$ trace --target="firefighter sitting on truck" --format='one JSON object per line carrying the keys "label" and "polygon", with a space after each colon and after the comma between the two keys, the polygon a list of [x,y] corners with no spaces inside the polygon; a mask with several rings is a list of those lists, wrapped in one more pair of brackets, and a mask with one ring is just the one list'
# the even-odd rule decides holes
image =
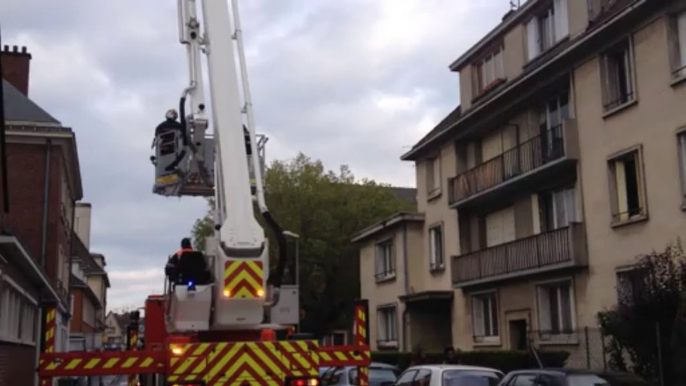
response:
{"label": "firefighter sitting on truck", "polygon": [[208,267],[203,254],[193,249],[189,238],[185,238],[181,240],[181,249],[169,258],[165,268],[165,274],[168,276],[171,283],[188,285],[205,284],[210,280]]}

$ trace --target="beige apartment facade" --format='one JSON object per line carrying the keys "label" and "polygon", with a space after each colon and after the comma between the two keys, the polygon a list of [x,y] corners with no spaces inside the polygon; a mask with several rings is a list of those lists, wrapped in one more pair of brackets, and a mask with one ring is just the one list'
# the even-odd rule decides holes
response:
{"label": "beige apartment facade", "polygon": [[[596,313],[618,302],[618,290],[625,290],[636,255],[660,249],[686,235],[686,5],[685,1],[530,0],[504,16],[502,23],[452,64],[451,70],[460,74],[460,105],[401,158],[417,165],[418,211],[414,237],[421,249],[408,256],[413,269],[406,286],[393,286],[371,280],[370,273],[378,271],[379,240],[398,228],[380,229],[364,238],[362,231],[354,239],[360,243],[362,294],[373,305],[398,303],[400,311],[411,292],[453,293],[443,310],[433,312],[450,316],[450,336],[454,346],[463,349],[523,349],[531,337],[536,344],[574,349],[579,343],[578,329],[597,326]],[[443,267],[435,269],[436,229],[439,229]],[[398,313],[398,323],[408,322]]]}

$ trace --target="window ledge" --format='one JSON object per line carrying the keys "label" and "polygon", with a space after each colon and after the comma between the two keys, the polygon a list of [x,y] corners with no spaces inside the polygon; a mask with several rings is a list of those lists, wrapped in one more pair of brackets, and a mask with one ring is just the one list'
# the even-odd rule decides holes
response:
{"label": "window ledge", "polygon": [[606,119],[616,114],[637,104],[638,102],[638,98],[636,98],[632,100],[611,109],[603,113],[603,119]]}
{"label": "window ledge", "polygon": [[673,76],[672,81],[671,79],[670,86],[672,87],[676,87],[680,85],[685,82],[686,82],[686,71],[684,71],[684,73],[678,76]]}
{"label": "window ledge", "polygon": [[442,193],[441,188],[438,188],[428,193],[427,197],[427,201],[431,201],[436,199],[440,197]]}
{"label": "window ledge", "polygon": [[396,274],[392,274],[390,275],[385,276],[377,278],[376,277],[376,282],[377,284],[384,283],[388,282],[393,281],[396,279]]}
{"label": "window ledge", "polygon": [[683,203],[682,201],[681,209],[682,211],[686,211],[686,201],[684,201]]}
{"label": "window ledge", "polygon": [[398,341],[394,340],[395,341],[379,341],[377,342],[377,346],[380,348],[387,349],[398,348]]}
{"label": "window ledge", "polygon": [[643,222],[648,220],[648,214],[646,213],[647,214],[642,214],[639,216],[625,220],[620,220],[612,221],[610,225],[612,228],[616,228],[637,223]]}
{"label": "window ledge", "polygon": [[429,271],[433,274],[443,273],[445,270],[445,265],[443,262],[442,264],[438,264],[436,265],[432,264],[430,267]]}
{"label": "window ledge", "polygon": [[551,336],[549,339],[545,340],[538,339],[537,344],[545,346],[568,346],[579,345],[578,337],[567,338],[563,335],[559,335],[555,336]]}
{"label": "window ledge", "polygon": [[473,346],[476,347],[499,347],[502,345],[499,337],[497,340],[493,340],[479,341],[481,342],[474,341]]}

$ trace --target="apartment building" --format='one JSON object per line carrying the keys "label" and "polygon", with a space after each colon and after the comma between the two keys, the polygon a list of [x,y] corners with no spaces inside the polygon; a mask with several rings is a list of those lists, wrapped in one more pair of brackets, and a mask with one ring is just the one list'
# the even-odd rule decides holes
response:
{"label": "apartment building", "polygon": [[31,56],[25,48],[4,46],[0,55],[3,65],[2,76],[7,145],[8,183],[10,210],[2,219],[3,228],[0,251],[2,255],[2,293],[0,300],[0,384],[32,384],[36,378],[37,350],[64,351],[68,349],[70,308],[69,304],[70,260],[74,203],[83,197],[75,136],[72,130],[63,125],[29,98],[29,71]]}
{"label": "apartment building", "polygon": [[[451,338],[453,345],[462,349],[522,349],[532,337],[537,344],[573,348],[578,342],[576,329],[597,325],[596,313],[618,302],[618,289],[626,290],[636,255],[662,249],[669,243],[686,234],[686,2],[675,0],[530,0],[503,16],[502,22],[449,66],[459,75],[460,105],[401,158],[416,163],[419,214],[405,214],[359,233],[354,239],[361,244],[362,295],[374,305],[372,336],[378,347],[407,349],[423,341],[397,333],[418,330]],[[449,332],[412,317],[411,309],[414,297],[445,305],[429,307],[442,320],[450,318]]]}

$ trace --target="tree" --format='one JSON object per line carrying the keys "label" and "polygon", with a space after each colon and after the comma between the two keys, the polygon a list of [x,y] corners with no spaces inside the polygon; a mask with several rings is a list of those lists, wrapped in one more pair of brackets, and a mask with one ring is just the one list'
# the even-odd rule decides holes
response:
{"label": "tree", "polygon": [[[350,241],[354,233],[399,211],[415,211],[414,203],[401,200],[386,186],[367,179],[357,180],[347,166],[341,166],[338,172],[326,171],[321,162],[312,160],[301,153],[296,158],[289,161],[274,161],[267,169],[265,177],[265,199],[272,215],[283,229],[300,235],[299,243],[300,257],[300,303],[305,315],[300,327],[319,336],[334,328],[349,328],[352,322],[352,303],[359,295],[359,267],[358,250]],[[195,222],[193,233],[196,246],[203,245],[205,236],[212,234],[212,221],[209,215]],[[273,268],[278,259],[275,239],[270,229],[263,225],[270,242],[270,260]],[[294,273],[294,250],[290,247],[289,260],[289,272]]]}
{"label": "tree", "polygon": [[208,212],[204,217],[196,220],[192,228],[191,232],[193,240],[194,249],[204,251],[205,247],[205,240],[214,234],[214,219],[212,214],[215,209],[215,203],[214,198],[208,198]]}
{"label": "tree", "polygon": [[[678,310],[683,300],[682,295],[686,281],[686,257],[679,241],[668,245],[663,253],[653,252],[647,255],[639,256],[637,267],[633,270],[631,290],[627,293],[620,292],[620,302],[610,309],[599,313],[598,318],[603,334],[610,337],[608,348],[611,367],[618,370],[629,370],[640,374],[646,378],[656,380],[660,378],[660,359],[661,357],[665,385],[673,384],[676,376],[676,361],[681,360],[675,353],[684,351],[683,328],[682,322],[676,325]],[[629,357],[630,365],[625,362],[625,355]]]}

